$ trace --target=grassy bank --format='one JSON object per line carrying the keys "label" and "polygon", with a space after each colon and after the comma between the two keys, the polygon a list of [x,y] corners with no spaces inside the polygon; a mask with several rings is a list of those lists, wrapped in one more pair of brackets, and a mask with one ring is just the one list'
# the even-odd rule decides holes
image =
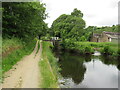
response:
{"label": "grassy bank", "polygon": [[2,81],[2,38],[0,34],[0,84]]}
{"label": "grassy bank", "polygon": [[110,43],[112,42],[77,42],[65,41],[63,44],[64,48],[68,50],[83,54],[90,54],[94,53],[95,50],[99,51],[103,54],[105,54],[110,55],[114,57],[115,56],[120,56],[120,50],[118,48],[118,44]]}
{"label": "grassy bank", "polygon": [[13,39],[3,39],[3,43],[2,48],[3,48],[2,55],[3,56],[2,63],[2,69],[3,73],[11,69],[13,65],[15,65],[18,61],[22,59],[23,56],[30,54],[33,50],[35,46],[36,41],[34,40],[31,41],[26,43],[27,42],[24,42],[16,38],[11,38]]}
{"label": "grassy bank", "polygon": [[42,88],[58,88],[58,78],[57,80],[58,72],[57,61],[52,52],[50,47],[52,47],[51,43],[49,42],[42,42],[42,58],[39,65],[40,65],[41,74],[42,80],[42,84],[39,86]]}
{"label": "grassy bank", "polygon": [[120,57],[120,48],[118,48],[118,44],[111,43],[110,45],[106,45],[99,51],[103,54],[105,54],[115,57]]}

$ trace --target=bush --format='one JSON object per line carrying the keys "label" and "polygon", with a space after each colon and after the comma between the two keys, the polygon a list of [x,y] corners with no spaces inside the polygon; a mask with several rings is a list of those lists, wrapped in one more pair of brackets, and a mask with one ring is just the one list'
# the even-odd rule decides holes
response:
{"label": "bush", "polygon": [[104,52],[104,54],[109,54],[110,52],[109,51],[110,47],[109,46],[105,46],[103,50]]}
{"label": "bush", "polygon": [[118,49],[118,56],[120,56],[120,49]]}
{"label": "bush", "polygon": [[102,54],[107,54],[113,56],[120,56],[120,51],[118,51],[118,45],[110,42],[98,42],[100,43],[96,42],[75,42],[68,39],[66,39],[62,45],[64,48],[70,50],[78,52],[82,54],[88,53],[91,54],[96,50],[100,51]]}
{"label": "bush", "polygon": [[106,45],[102,48],[104,49],[101,49],[101,53],[104,54],[110,55],[116,57],[114,56],[119,56],[119,52],[118,49],[114,48],[116,47]]}
{"label": "bush", "polygon": [[92,47],[91,46],[87,46],[86,48],[85,46],[85,53],[93,53],[94,51]]}

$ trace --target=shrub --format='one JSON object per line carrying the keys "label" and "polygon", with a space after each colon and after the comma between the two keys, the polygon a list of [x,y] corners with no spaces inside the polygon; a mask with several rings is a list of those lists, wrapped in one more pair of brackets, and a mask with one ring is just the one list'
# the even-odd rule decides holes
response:
{"label": "shrub", "polygon": [[120,51],[118,51],[118,45],[110,42],[75,42],[68,39],[67,39],[63,42],[65,43],[61,45],[64,46],[65,49],[67,49],[75,51],[83,54],[87,53],[91,53],[90,54],[94,52],[96,50],[100,51],[102,54],[107,54],[113,56],[120,56]]}
{"label": "shrub", "polygon": [[85,53],[93,53],[94,51],[92,47],[91,46],[87,46],[86,48],[85,46]]}
{"label": "shrub", "polygon": [[109,52],[109,46],[105,46],[103,49],[103,53],[106,54],[110,53]]}
{"label": "shrub", "polygon": [[118,52],[118,56],[120,56],[120,50],[119,48],[117,54]]}

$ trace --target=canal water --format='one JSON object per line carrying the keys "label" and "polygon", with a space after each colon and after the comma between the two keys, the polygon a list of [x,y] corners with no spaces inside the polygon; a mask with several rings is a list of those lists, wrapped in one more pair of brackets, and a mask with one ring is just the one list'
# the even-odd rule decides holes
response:
{"label": "canal water", "polygon": [[93,55],[82,55],[66,52],[62,52],[60,53],[56,52],[56,56],[58,59],[58,64],[61,70],[60,69],[60,73],[61,77],[59,79],[60,87],[63,88],[118,88],[118,72],[120,68],[120,61],[116,60],[118,59],[108,58],[110,57],[100,55],[100,53],[96,51]]}

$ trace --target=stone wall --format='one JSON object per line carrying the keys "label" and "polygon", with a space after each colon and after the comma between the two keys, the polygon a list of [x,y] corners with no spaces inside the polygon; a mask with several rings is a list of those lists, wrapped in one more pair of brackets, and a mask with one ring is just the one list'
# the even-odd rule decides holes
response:
{"label": "stone wall", "polygon": [[104,33],[103,33],[99,36],[98,37],[93,35],[91,39],[91,42],[109,42],[109,37]]}
{"label": "stone wall", "polygon": [[94,37],[91,38],[91,42],[97,42],[98,41],[97,37],[92,36]]}
{"label": "stone wall", "polygon": [[109,42],[109,37],[104,33],[102,33],[101,36],[100,38],[99,36],[100,40],[99,42]]}

